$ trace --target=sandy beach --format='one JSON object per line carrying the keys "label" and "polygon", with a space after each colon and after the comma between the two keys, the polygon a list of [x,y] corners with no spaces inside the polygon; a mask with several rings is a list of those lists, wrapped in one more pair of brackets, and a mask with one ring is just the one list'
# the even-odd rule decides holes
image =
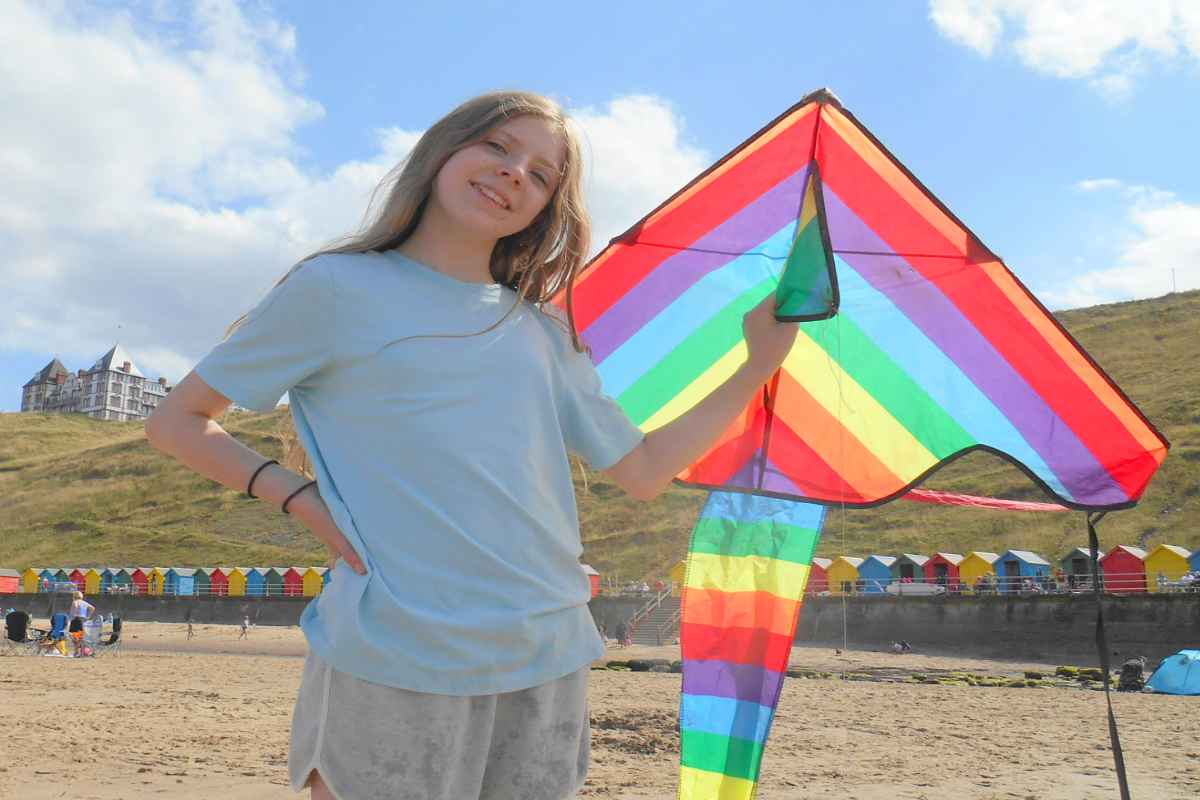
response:
{"label": "sandy beach", "polygon": [[[124,654],[100,659],[0,657],[0,796],[33,800],[102,800],[163,795],[248,800],[294,797],[285,783],[289,722],[307,646],[298,628],[255,628],[244,641],[234,626],[196,625],[190,642],[184,625],[128,623]],[[933,676],[953,671],[1019,677],[1028,669],[1053,672],[1053,666],[937,656],[795,648],[792,667],[863,679],[797,678],[786,682],[764,761],[759,797],[765,800],[809,798],[1007,800],[1075,800],[1117,797],[1101,692],[1070,688],[1009,688],[911,683],[912,672]],[[679,675],[596,670],[591,673],[592,769],[581,797],[674,799],[679,749],[676,722]],[[1134,797],[1160,800],[1200,797],[1200,702],[1195,698],[1120,694],[1114,699]],[[610,649],[610,658],[678,658],[678,647]]]}

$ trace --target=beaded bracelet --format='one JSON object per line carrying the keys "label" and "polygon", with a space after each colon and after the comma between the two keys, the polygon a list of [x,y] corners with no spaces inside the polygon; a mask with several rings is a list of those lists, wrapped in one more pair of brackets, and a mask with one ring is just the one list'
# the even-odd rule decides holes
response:
{"label": "beaded bracelet", "polygon": [[291,500],[308,488],[314,485],[318,482],[314,480],[304,484],[288,496],[282,503],[281,509],[285,514],[289,513],[287,507]]}
{"label": "beaded bracelet", "polygon": [[254,472],[250,478],[247,486],[246,493],[249,498],[257,499],[255,495],[252,492],[252,487],[256,479],[263,470],[268,466],[272,464],[278,465],[278,460],[271,459],[260,465]]}

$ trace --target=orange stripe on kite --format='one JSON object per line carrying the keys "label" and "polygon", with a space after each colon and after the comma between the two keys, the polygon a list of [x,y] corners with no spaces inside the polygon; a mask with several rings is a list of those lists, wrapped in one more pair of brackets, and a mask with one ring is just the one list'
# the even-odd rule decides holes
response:
{"label": "orange stripe on kite", "polygon": [[761,628],[780,636],[794,635],[796,619],[801,602],[779,597],[766,591],[746,592],[726,592],[716,589],[700,589],[684,587],[682,605],[684,622],[704,625],[719,621],[723,626],[734,627]]}

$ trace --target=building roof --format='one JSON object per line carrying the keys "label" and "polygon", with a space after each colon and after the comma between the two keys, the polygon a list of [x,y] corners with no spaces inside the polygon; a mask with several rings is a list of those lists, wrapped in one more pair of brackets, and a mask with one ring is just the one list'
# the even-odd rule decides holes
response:
{"label": "building roof", "polygon": [[901,553],[900,558],[908,560],[918,565],[922,566],[929,560],[928,557],[921,555],[906,553]]}
{"label": "building roof", "polygon": [[1144,561],[1147,555],[1145,550],[1136,546],[1124,545],[1116,545],[1106,554],[1100,558],[1101,562],[1118,551],[1123,551],[1132,555]]}
{"label": "building roof", "polygon": [[940,558],[951,563],[951,564],[958,565],[963,560],[964,556],[960,554],[941,552],[940,551],[933,554],[932,558]]}
{"label": "building roof", "polygon": [[897,561],[897,557],[871,554],[864,561],[875,561],[889,568]]}
{"label": "building roof", "polygon": [[860,557],[848,556],[840,556],[833,561],[841,560],[848,563],[857,569],[863,563],[864,559]]}
{"label": "building roof", "polygon": [[144,377],[126,350],[118,343],[94,363],[89,371],[108,370],[120,373],[122,365],[127,361],[131,363],[129,374],[140,377]]}
{"label": "building roof", "polygon": [[3,568],[0,568],[0,577],[13,577],[20,578],[22,574],[15,570]]}
{"label": "building roof", "polygon": [[581,563],[584,573],[588,575],[600,575],[594,568],[587,564]]}
{"label": "building roof", "polygon": [[1090,559],[1090,549],[1083,547],[1076,547],[1064,555],[1060,561],[1081,557]]}
{"label": "building roof", "polygon": [[985,561],[989,564],[994,564],[999,557],[999,554],[985,551],[972,551],[964,556],[964,560],[972,556],[977,557]]}
{"label": "building roof", "polygon": [[1191,554],[1188,550],[1180,546],[1165,544],[1160,544],[1151,551],[1149,552],[1151,556],[1159,550],[1166,550],[1185,559],[1189,558]]}
{"label": "building roof", "polygon": [[1050,566],[1049,562],[1039,555],[1031,551],[1011,549],[1002,555],[1011,555],[1029,564],[1037,565]]}
{"label": "building roof", "polygon": [[26,388],[35,385],[47,382],[53,382],[53,376],[60,374],[69,375],[70,373],[61,362],[58,358],[54,358],[41,370],[32,377],[29,381],[24,384],[22,388]]}
{"label": "building roof", "polygon": [[814,557],[812,560],[812,564],[820,567],[826,569],[831,565],[832,561],[831,559],[820,557]]}

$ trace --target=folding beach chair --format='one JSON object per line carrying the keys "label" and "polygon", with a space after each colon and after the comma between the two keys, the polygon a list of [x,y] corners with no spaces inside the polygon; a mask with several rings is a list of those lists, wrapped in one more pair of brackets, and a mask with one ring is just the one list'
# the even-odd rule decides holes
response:
{"label": "folding beach chair", "polygon": [[67,656],[66,643],[67,637],[68,615],[62,612],[56,612],[51,617],[51,631],[38,642],[38,648],[41,655],[54,655]]}
{"label": "folding beach chair", "polygon": [[103,655],[120,655],[122,641],[121,637],[122,625],[122,618],[118,616],[113,616],[111,632],[96,645],[93,649],[92,655],[97,657]]}
{"label": "folding beach chair", "polygon": [[41,637],[41,633],[31,628],[31,617],[27,612],[14,610],[5,615],[6,636],[4,640],[5,652],[9,654],[22,655],[28,655],[36,652]]}

